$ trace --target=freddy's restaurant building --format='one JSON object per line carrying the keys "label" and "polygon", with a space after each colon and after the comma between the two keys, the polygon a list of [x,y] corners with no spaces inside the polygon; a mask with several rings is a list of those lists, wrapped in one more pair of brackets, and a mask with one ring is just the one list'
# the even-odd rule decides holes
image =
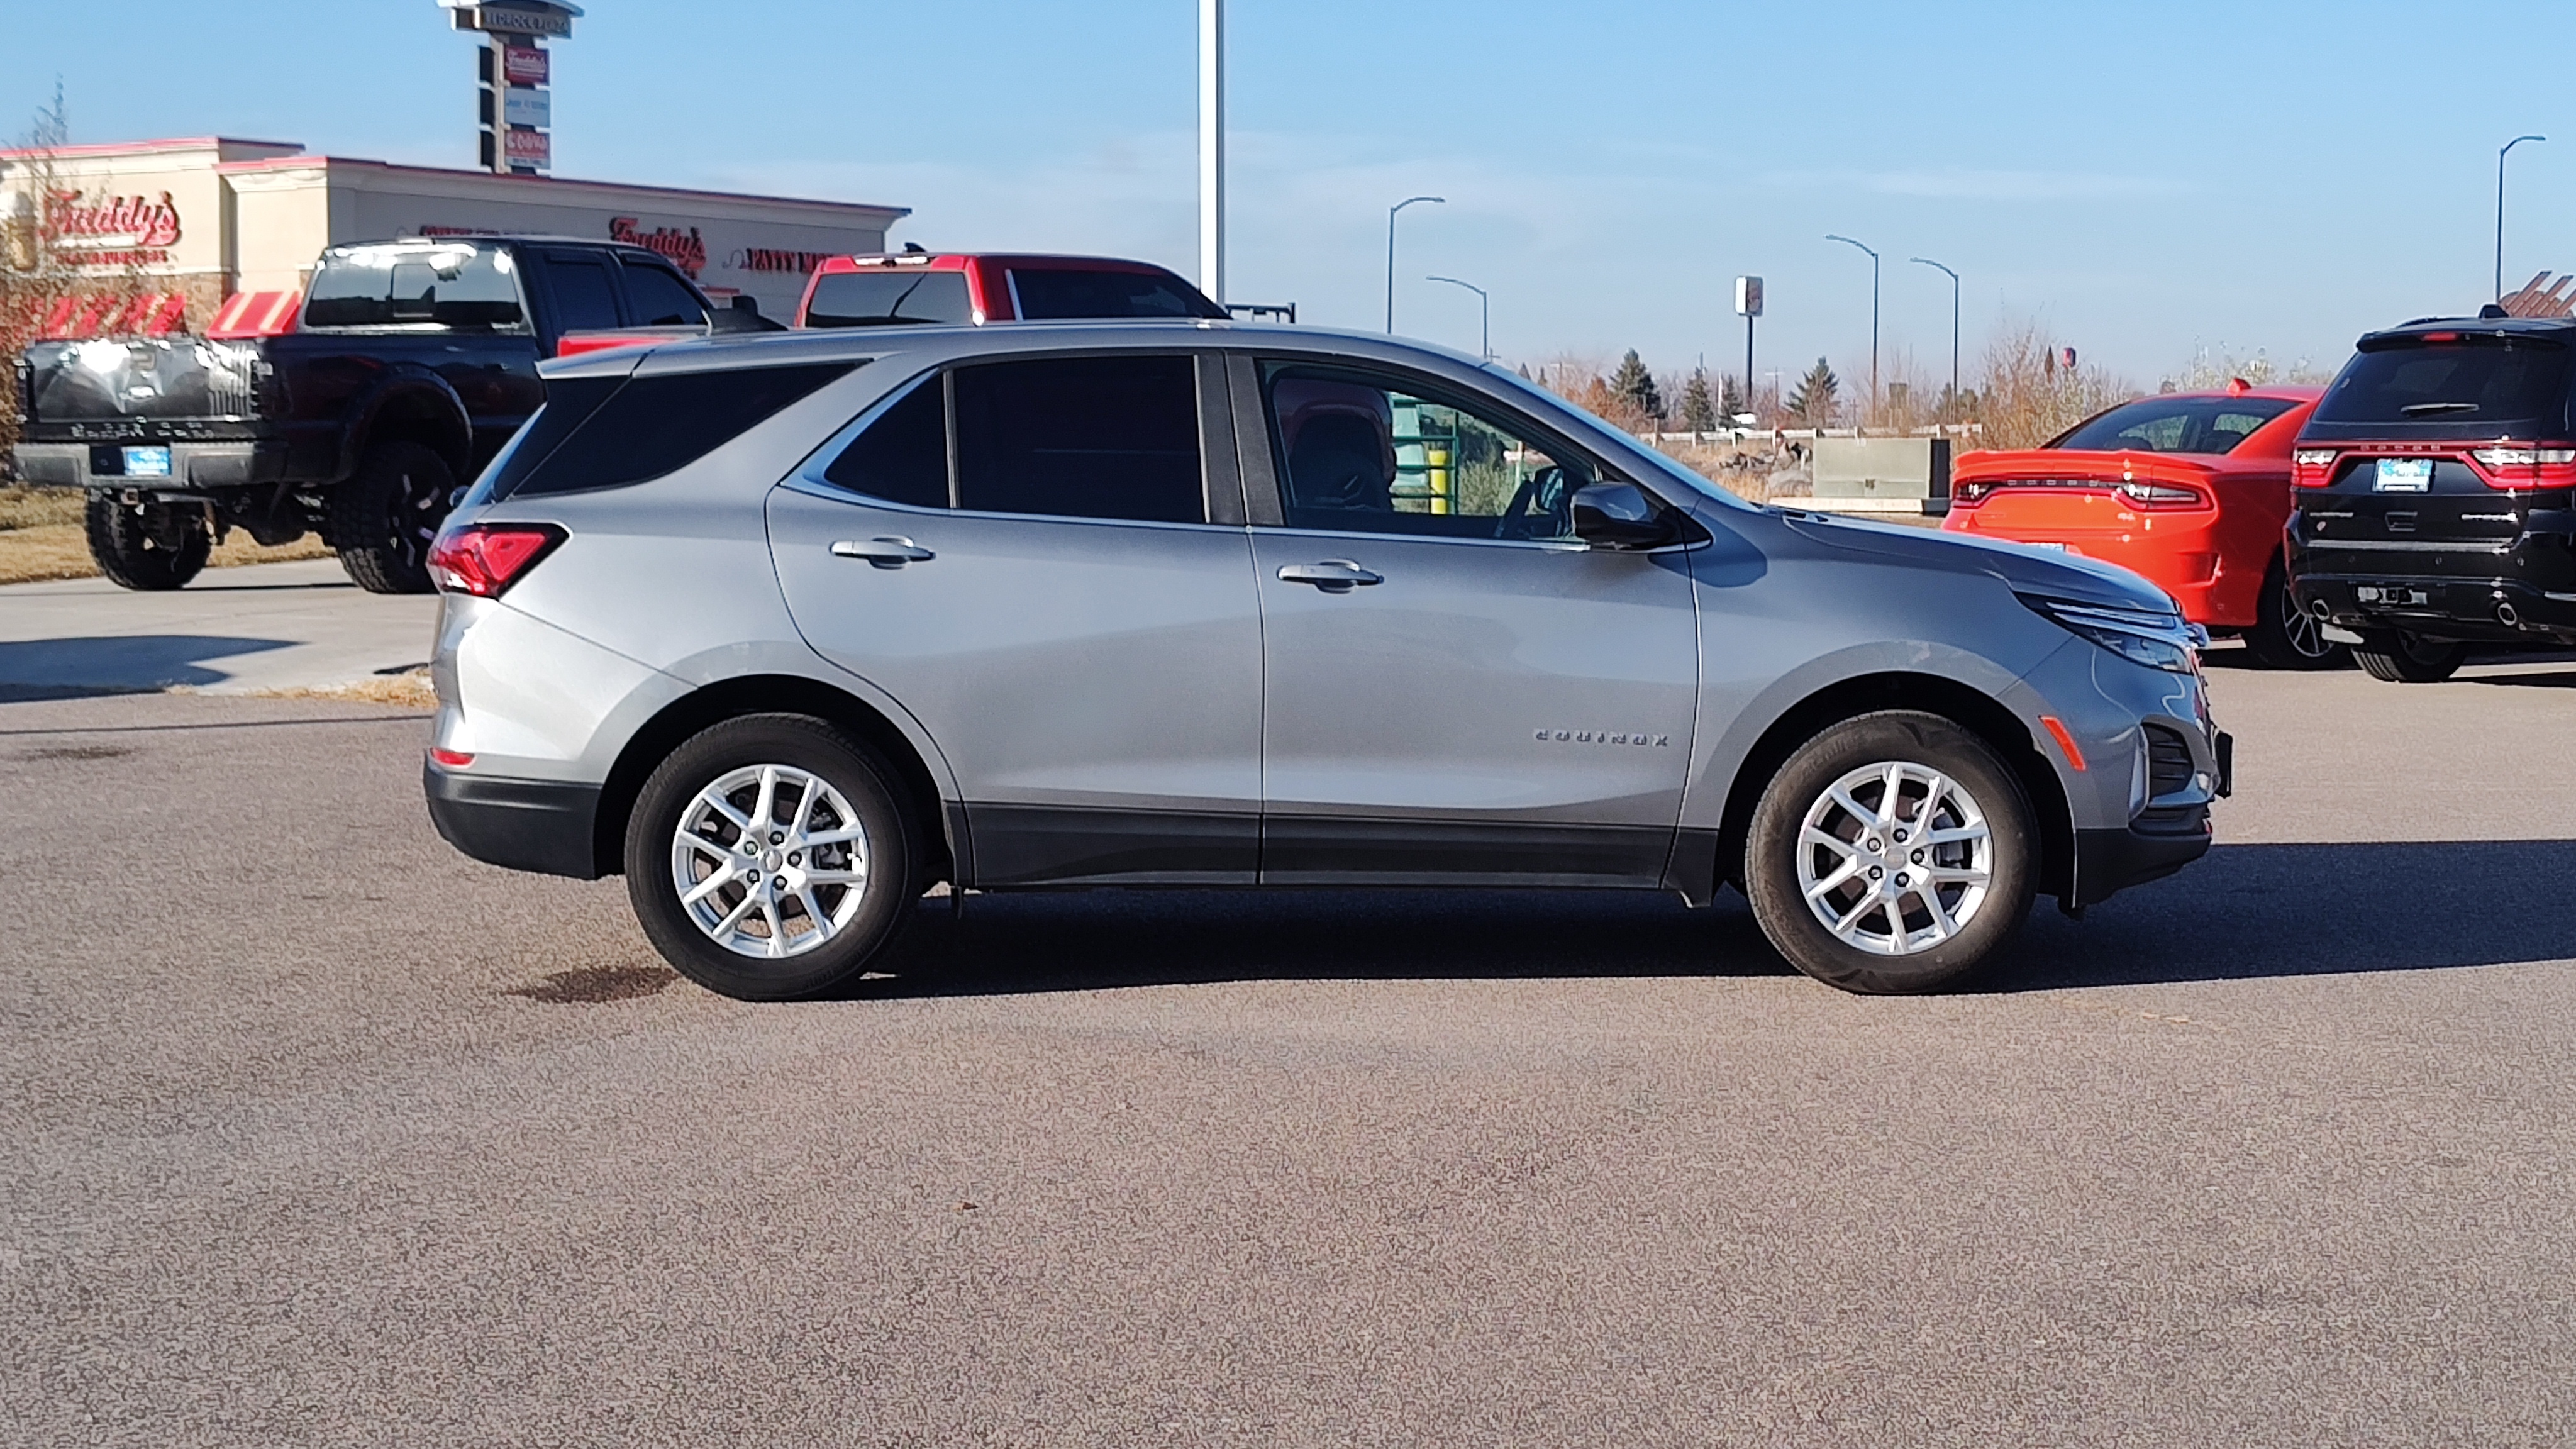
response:
{"label": "freddy's restaurant building", "polygon": [[252,332],[276,329],[292,314],[317,256],[329,244],[405,236],[499,232],[623,240],[651,248],[675,262],[720,304],[747,293],[773,318],[791,317],[808,273],[824,255],[884,251],[886,230],[909,209],[411,166],[307,154],[297,145],[217,137],[0,151],[0,226],[10,267],[30,268],[37,246],[97,285],[50,307],[42,334],[67,338],[118,332]]}

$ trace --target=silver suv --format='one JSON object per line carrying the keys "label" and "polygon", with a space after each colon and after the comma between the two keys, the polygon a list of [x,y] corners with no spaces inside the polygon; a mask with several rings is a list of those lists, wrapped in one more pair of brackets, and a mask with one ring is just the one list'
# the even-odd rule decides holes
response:
{"label": "silver suv", "polygon": [[2072,911],[2201,856],[2229,752],[2209,720],[2195,632],[2138,576],[2071,557],[1740,502],[1603,423],[1492,366],[1375,336],[1206,322],[1047,324],[709,339],[550,364],[546,405],[478,480],[437,541],[439,714],[424,783],[440,832],[482,861],[584,878],[623,871],[642,927],[679,971],[747,1000],[808,996],[864,970],[935,882],[975,891],[1078,886],[1503,885],[1671,890],[1697,906],[1734,884],[1780,952],[1815,977],[1852,991],[1922,991],[1954,980],[2007,939],[2042,892]]}

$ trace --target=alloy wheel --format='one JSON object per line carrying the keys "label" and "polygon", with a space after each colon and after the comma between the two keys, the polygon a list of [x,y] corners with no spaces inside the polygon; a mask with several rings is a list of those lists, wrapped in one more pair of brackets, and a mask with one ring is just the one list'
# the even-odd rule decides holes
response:
{"label": "alloy wheel", "polygon": [[681,813],[671,846],[671,880],[685,914],[709,939],[738,955],[772,959],[801,955],[835,938],[858,913],[867,888],[869,861],[868,833],[847,797],[818,775],[787,765],[761,764],[733,769],[701,788]]}
{"label": "alloy wheel", "polygon": [[1985,904],[1992,880],[1994,844],[1984,809],[1959,782],[1924,764],[1886,760],[1850,771],[1825,789],[1805,811],[1796,852],[1798,889],[1813,914],[1837,940],[1859,951],[1900,957],[1932,949],[1958,935]]}
{"label": "alloy wheel", "polygon": [[2324,623],[2302,608],[2296,596],[2285,580],[2280,586],[2282,638],[2301,659],[2318,660],[2331,655],[2339,646],[2323,636]]}

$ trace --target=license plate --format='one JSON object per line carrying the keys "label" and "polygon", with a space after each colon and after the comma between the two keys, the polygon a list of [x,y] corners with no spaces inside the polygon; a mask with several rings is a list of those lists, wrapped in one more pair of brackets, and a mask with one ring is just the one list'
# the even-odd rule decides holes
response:
{"label": "license plate", "polygon": [[2374,491],[2421,493],[2429,491],[2434,463],[2429,459],[2381,459],[2377,461]]}
{"label": "license plate", "polygon": [[125,475],[131,477],[169,477],[172,473],[172,454],[169,446],[129,446],[122,450]]}
{"label": "license plate", "polygon": [[2040,550],[2064,553],[2071,553],[2075,551],[2071,544],[2063,542],[2034,541],[2027,542],[2025,546]]}

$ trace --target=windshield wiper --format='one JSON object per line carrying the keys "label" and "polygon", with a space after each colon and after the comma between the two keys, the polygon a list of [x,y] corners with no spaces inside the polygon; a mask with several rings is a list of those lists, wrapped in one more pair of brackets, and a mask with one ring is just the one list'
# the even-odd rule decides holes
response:
{"label": "windshield wiper", "polygon": [[2480,410],[2480,405],[2473,402],[2457,401],[2436,401],[2404,405],[2399,409],[2400,413],[2407,416],[2437,412],[2471,412]]}

